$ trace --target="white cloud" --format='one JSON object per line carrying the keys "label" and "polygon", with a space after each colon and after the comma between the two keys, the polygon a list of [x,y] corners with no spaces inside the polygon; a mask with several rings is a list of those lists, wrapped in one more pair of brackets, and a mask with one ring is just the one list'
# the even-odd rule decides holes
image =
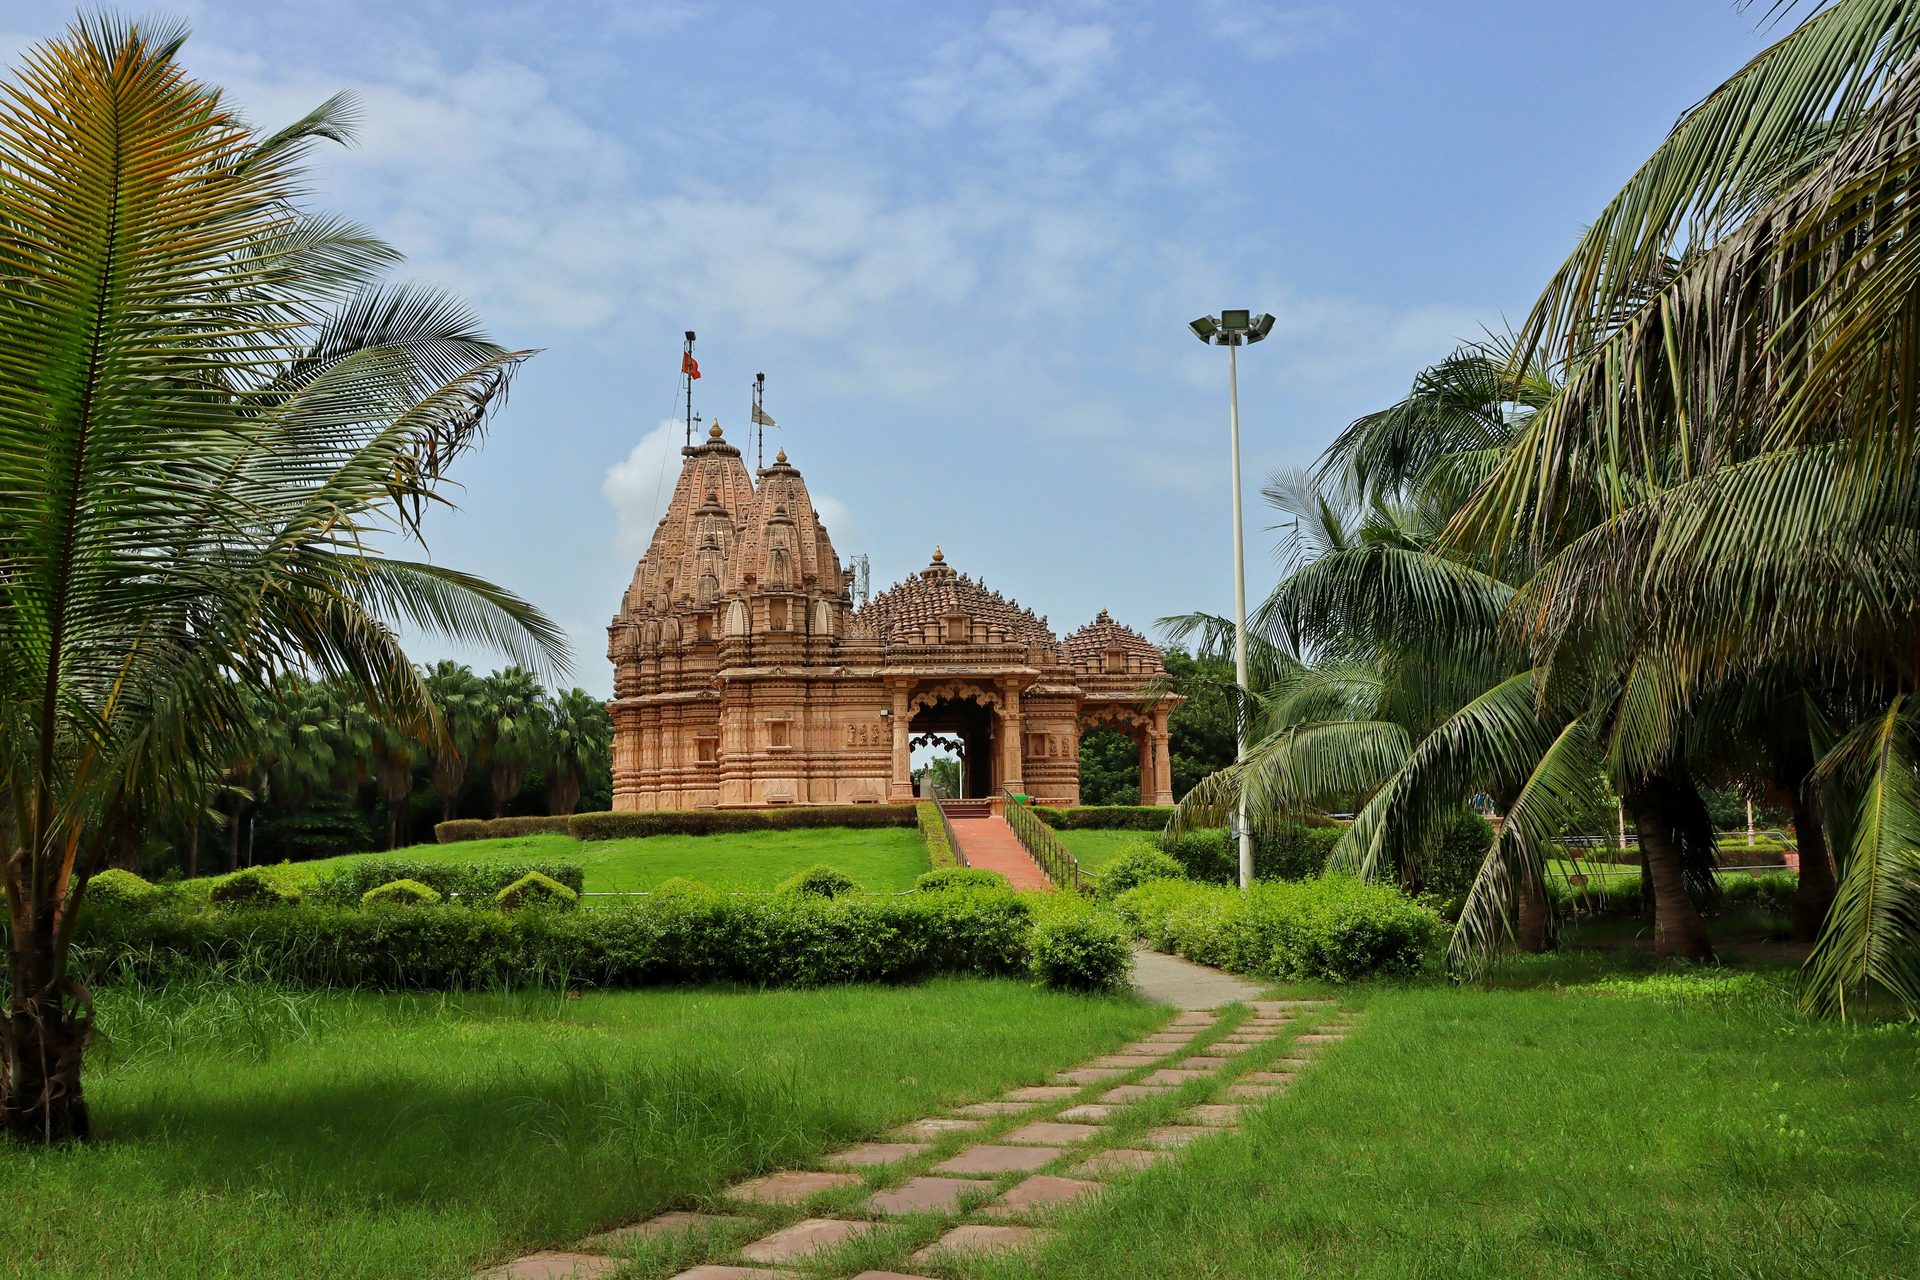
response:
{"label": "white cloud", "polygon": [[1047,118],[1069,101],[1088,94],[1115,61],[1116,42],[1113,28],[1101,23],[1064,21],[1051,13],[1003,7],[990,13],[980,28],[950,40],[935,51],[933,67],[907,83],[906,109],[924,125],[941,128],[967,115],[998,126],[1026,126]]}
{"label": "white cloud", "polygon": [[1349,14],[1331,4],[1282,5],[1256,0],[1203,0],[1200,12],[1209,35],[1233,46],[1243,56],[1270,61],[1322,45],[1348,28]]}
{"label": "white cloud", "polygon": [[684,423],[673,419],[664,419],[636,443],[625,458],[606,468],[600,491],[615,514],[615,547],[621,555],[636,561],[647,550],[657,524],[666,511],[678,475]]}

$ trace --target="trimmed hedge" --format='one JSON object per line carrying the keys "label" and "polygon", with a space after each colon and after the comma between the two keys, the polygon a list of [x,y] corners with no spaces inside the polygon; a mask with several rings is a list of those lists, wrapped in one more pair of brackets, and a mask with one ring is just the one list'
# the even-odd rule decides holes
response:
{"label": "trimmed hedge", "polygon": [[490,819],[456,819],[439,823],[434,828],[436,840],[441,844],[473,840],[514,837],[541,834],[569,835],[569,815],[553,815],[549,816],[519,816]]}
{"label": "trimmed hedge", "polygon": [[1111,898],[1152,879],[1185,879],[1185,870],[1181,863],[1169,855],[1150,845],[1144,843],[1128,849],[1107,865],[1098,880],[1098,891],[1102,897]]}
{"label": "trimmed hedge", "polygon": [[915,805],[915,818],[927,853],[930,870],[935,872],[958,866],[957,857],[948,838],[937,804],[931,801],[921,801]]}
{"label": "trimmed hedge", "polygon": [[554,862],[484,862],[446,863],[387,857],[357,858],[321,876],[308,888],[311,901],[328,905],[350,906],[359,904],[370,890],[395,881],[409,880],[426,886],[466,907],[491,906],[500,891],[531,873],[539,873],[578,893],[584,888],[584,870],[579,864]]}
{"label": "trimmed hedge", "polygon": [[916,823],[915,804],[865,804],[826,806],[793,806],[763,809],[600,812],[574,815],[568,821],[567,833],[582,841],[635,838],[666,834],[702,835],[765,830],[787,830],[828,827],[867,829],[887,827],[913,827]]}
{"label": "trimmed hedge", "polygon": [[1036,979],[1055,989],[1092,992],[1112,991],[1126,984],[1133,968],[1131,932],[1119,917],[1078,895],[1058,893],[1043,895],[1035,905],[1029,966]]}
{"label": "trimmed hedge", "polygon": [[371,890],[362,896],[362,905],[368,907],[409,907],[439,904],[443,899],[438,891],[417,881],[404,879],[394,881]]}
{"label": "trimmed hedge", "polygon": [[[1256,834],[1254,841],[1254,873],[1257,880],[1301,880],[1321,875],[1328,856],[1345,828],[1336,824],[1310,825],[1302,823],[1273,832]],[[1225,828],[1209,828],[1189,832],[1161,843],[1165,851],[1184,867],[1189,879],[1216,884],[1238,884],[1239,860],[1237,841]]]}
{"label": "trimmed hedge", "polygon": [[217,882],[209,891],[208,900],[213,906],[231,909],[238,909],[297,906],[302,900],[301,891],[283,885],[262,870],[255,868],[234,873]]}
{"label": "trimmed hedge", "polygon": [[1177,880],[1153,880],[1120,896],[1116,903],[1121,914],[1157,949],[1171,951],[1201,963],[1273,979],[1318,979],[1341,982],[1374,975],[1403,975],[1418,971],[1446,934],[1437,914],[1407,898],[1394,887],[1334,874],[1307,881],[1263,881],[1244,891]]}
{"label": "trimmed hedge", "polygon": [[776,892],[831,899],[859,891],[859,886],[848,874],[836,868],[823,864],[816,864],[780,883],[776,888]]}
{"label": "trimmed hedge", "polygon": [[1166,827],[1176,809],[1170,806],[1117,806],[1083,806],[1063,809],[1035,806],[1034,811],[1046,825],[1059,830],[1087,829],[1161,831]]}
{"label": "trimmed hedge", "polygon": [[1006,876],[998,872],[980,868],[949,866],[924,873],[915,880],[915,890],[925,893],[975,889],[1008,890],[1012,887]]}
{"label": "trimmed hedge", "polygon": [[[154,985],[210,972],[307,988],[481,989],[523,986],[624,988],[731,981],[765,988],[910,981],[941,974],[1018,975],[1030,973],[1037,930],[1028,901],[1007,891],[825,899],[780,894],[724,894],[682,881],[637,901],[587,912],[492,912],[437,905],[383,912],[332,907],[216,912],[106,910],[89,913],[76,944],[76,972],[93,982],[136,981]],[[1067,919],[1049,924],[1043,947],[1046,973],[1092,986],[1098,956],[1114,957],[1091,920]]]}
{"label": "trimmed hedge", "polygon": [[495,904],[503,911],[515,911],[528,908],[555,910],[571,910],[578,905],[579,893],[571,887],[534,870],[501,890],[495,897]]}
{"label": "trimmed hedge", "polygon": [[116,868],[107,868],[93,875],[87,883],[85,903],[90,904],[107,904],[128,906],[150,904],[158,901],[165,894],[161,888],[132,872]]}

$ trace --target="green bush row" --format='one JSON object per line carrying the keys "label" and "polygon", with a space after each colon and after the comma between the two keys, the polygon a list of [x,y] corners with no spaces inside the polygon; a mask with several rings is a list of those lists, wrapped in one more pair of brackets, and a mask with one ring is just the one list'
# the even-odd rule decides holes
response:
{"label": "green bush row", "polygon": [[681,881],[636,902],[588,912],[491,912],[436,905],[369,911],[319,905],[296,910],[187,911],[173,905],[132,908],[102,902],[86,913],[76,945],[77,968],[93,982],[135,981],[152,984],[203,977],[210,971],[298,987],[390,990],[491,988],[533,985],[625,988],[729,981],[767,988],[906,981],[942,974],[1016,975],[1030,972],[1064,988],[1101,990],[1126,981],[1126,932],[1110,913],[991,890],[878,897],[726,894]]}
{"label": "green bush row", "polygon": [[1405,975],[1420,969],[1444,938],[1445,925],[1434,912],[1410,899],[1393,886],[1333,875],[1308,880],[1259,882],[1246,891],[1171,879],[1152,880],[1119,896],[1115,903],[1124,918],[1156,949],[1175,952],[1197,962],[1274,979],[1317,979],[1344,982],[1372,975]]}
{"label": "green bush row", "polygon": [[921,801],[915,804],[915,817],[927,854],[930,871],[936,871],[957,866],[957,857],[947,836],[946,829],[937,805],[932,801]]}
{"label": "green bush row", "polygon": [[527,836],[541,834],[569,835],[571,818],[566,815],[547,816],[518,816],[489,819],[458,819],[441,822],[434,827],[436,840],[442,844],[473,840]]}
{"label": "green bush row", "polygon": [[568,834],[581,841],[630,838],[669,834],[701,835],[766,830],[787,830],[830,827],[862,829],[915,826],[917,808],[912,804],[861,804],[826,806],[795,806],[760,809],[718,810],[629,811],[577,814],[568,819]]}
{"label": "green bush row", "polygon": [[544,876],[579,894],[584,889],[584,870],[579,864],[560,862],[482,862],[448,863],[389,857],[366,857],[349,861],[317,878],[307,891],[307,900],[321,905],[352,906],[362,902],[368,892],[396,881],[411,881],[424,885],[462,906],[494,906],[497,895],[532,873]]}
{"label": "green bush row", "polygon": [[[1319,826],[1302,824],[1256,835],[1253,842],[1254,874],[1257,879],[1303,879],[1319,875],[1343,829],[1336,825]],[[1231,832],[1221,827],[1191,831],[1161,842],[1162,849],[1183,866],[1188,878],[1206,883],[1237,884],[1239,871],[1238,844]]]}
{"label": "green bush row", "polygon": [[1049,826],[1059,830],[1096,829],[1117,830],[1161,831],[1166,827],[1175,811],[1171,806],[1085,806],[1065,808],[1034,807],[1034,812]]}

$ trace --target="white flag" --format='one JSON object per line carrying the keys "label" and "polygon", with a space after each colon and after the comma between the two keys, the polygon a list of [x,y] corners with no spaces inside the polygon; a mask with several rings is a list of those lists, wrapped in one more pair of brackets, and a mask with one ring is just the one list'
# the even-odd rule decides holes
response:
{"label": "white flag", "polygon": [[767,427],[777,427],[775,420],[756,404],[751,410],[751,421],[756,424]]}

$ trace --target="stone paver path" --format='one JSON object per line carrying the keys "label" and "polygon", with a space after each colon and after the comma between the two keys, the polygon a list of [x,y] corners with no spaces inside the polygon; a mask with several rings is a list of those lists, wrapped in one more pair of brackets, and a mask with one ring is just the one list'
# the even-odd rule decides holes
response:
{"label": "stone paver path", "polygon": [[1007,877],[1015,889],[1050,889],[1051,882],[1021,844],[1012,827],[997,813],[978,817],[950,817],[949,822],[954,840],[967,866],[997,872]]}
{"label": "stone paver path", "polygon": [[1049,1238],[1052,1219],[1159,1165],[1182,1159],[1187,1147],[1236,1132],[1254,1115],[1282,1102],[1302,1072],[1358,1031],[1359,1015],[1325,1000],[1261,1000],[1259,987],[1172,957],[1143,952],[1141,988],[1152,998],[1184,1007],[1161,1030],[1041,1084],[1025,1084],[820,1157],[819,1168],[778,1170],[734,1185],[717,1198],[732,1214],[673,1211],[593,1237],[573,1252],[538,1252],[482,1272],[475,1280],[599,1280],[620,1268],[619,1258],[663,1236],[686,1235],[678,1256],[710,1259],[671,1280],[801,1280],[839,1280],[854,1268],[835,1264],[850,1246],[863,1261],[889,1259],[909,1271],[867,1270],[850,1280],[922,1280],[966,1255],[1036,1248]]}

